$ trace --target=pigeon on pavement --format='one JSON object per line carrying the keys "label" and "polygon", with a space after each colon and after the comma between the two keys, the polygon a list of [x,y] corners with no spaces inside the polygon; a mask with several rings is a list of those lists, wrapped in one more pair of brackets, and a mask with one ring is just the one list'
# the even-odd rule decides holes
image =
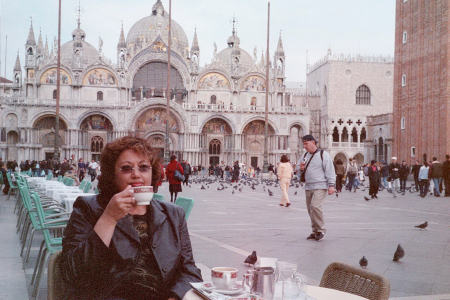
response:
{"label": "pigeon on pavement", "polygon": [[402,248],[400,244],[398,244],[398,246],[394,254],[393,261],[397,262],[402,258],[404,257],[405,253],[404,249]]}
{"label": "pigeon on pavement", "polygon": [[428,222],[427,221],[423,223],[415,226],[417,228],[424,229],[428,226]]}
{"label": "pigeon on pavement", "polygon": [[268,191],[269,196],[273,196],[273,193],[269,188]]}
{"label": "pigeon on pavement", "polygon": [[252,253],[245,259],[244,263],[248,264],[253,265],[256,263],[257,259],[256,251],[252,251]]}
{"label": "pigeon on pavement", "polygon": [[364,255],[360,260],[359,263],[362,268],[366,268],[368,264],[368,261],[365,257]]}
{"label": "pigeon on pavement", "polygon": [[369,198],[365,196],[364,195],[364,199],[367,201],[371,200],[369,199],[371,198]]}

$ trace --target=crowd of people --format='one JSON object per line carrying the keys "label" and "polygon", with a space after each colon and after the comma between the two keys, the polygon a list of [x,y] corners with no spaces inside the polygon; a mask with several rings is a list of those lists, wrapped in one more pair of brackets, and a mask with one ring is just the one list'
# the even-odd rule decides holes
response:
{"label": "crowd of people", "polygon": [[[422,164],[417,160],[410,167],[404,159],[400,164],[396,157],[392,157],[390,165],[383,161],[378,161],[372,160],[370,163],[358,166],[356,161],[350,157],[347,167],[339,158],[335,163],[336,177],[336,190],[339,194],[342,190],[343,185],[347,190],[356,192],[361,183],[367,178],[369,179],[369,196],[376,198],[379,191],[385,189],[392,193],[394,198],[399,193],[405,194],[406,190],[419,193],[420,197],[425,197],[430,190],[435,197],[439,197],[443,194],[446,198],[450,196],[450,156],[446,155],[445,159],[442,163],[434,156],[431,161],[424,160]],[[414,182],[410,187],[407,187],[407,180],[411,176]]]}

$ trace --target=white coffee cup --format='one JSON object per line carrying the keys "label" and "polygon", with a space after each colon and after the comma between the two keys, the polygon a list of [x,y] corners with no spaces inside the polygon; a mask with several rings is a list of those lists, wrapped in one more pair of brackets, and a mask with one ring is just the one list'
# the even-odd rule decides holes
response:
{"label": "white coffee cup", "polygon": [[149,205],[153,197],[153,187],[151,186],[135,186],[137,187],[133,187],[134,197],[136,201],[136,205]]}
{"label": "white coffee cup", "polygon": [[217,289],[228,290],[232,290],[236,284],[238,269],[230,267],[215,267],[211,269],[211,276],[212,282]]}

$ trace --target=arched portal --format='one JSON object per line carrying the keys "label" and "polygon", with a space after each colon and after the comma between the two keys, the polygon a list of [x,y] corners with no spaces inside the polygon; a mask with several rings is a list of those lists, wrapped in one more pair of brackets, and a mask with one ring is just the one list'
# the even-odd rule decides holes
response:
{"label": "arched portal", "polygon": [[163,153],[165,142],[166,122],[168,123],[169,135],[169,144],[170,154],[174,154],[178,156],[179,153],[173,153],[178,147],[177,141],[179,140],[178,135],[180,132],[180,121],[175,114],[171,111],[167,117],[166,109],[161,107],[152,107],[141,113],[137,119],[135,125],[135,131],[138,136],[146,137],[151,139],[155,139],[156,144],[152,144],[152,145],[156,152]]}
{"label": "arched portal", "polygon": [[[249,123],[244,127],[243,134],[244,143],[243,148],[243,152],[247,154],[244,159],[243,163],[247,165],[258,166],[262,169],[263,165],[264,143],[264,130],[265,122],[262,120],[254,120]],[[275,149],[275,141],[273,138],[275,134],[275,131],[272,126],[268,123],[268,129],[269,149]]]}
{"label": "arched portal", "polygon": [[165,142],[164,135],[160,133],[156,133],[151,135],[147,138],[155,152],[158,157],[163,158],[164,156],[164,152]]}
{"label": "arched portal", "polygon": [[338,161],[338,160],[342,161],[342,162],[344,166],[345,167],[346,167],[348,162],[347,161],[347,157],[344,153],[340,152],[336,154],[334,158],[334,161],[335,165]]}
{"label": "arched portal", "polygon": [[231,163],[231,157],[230,155],[232,147],[232,131],[231,127],[228,122],[220,118],[214,118],[205,123],[202,129],[202,139],[200,139],[206,143],[201,147],[207,147],[208,151],[207,150],[208,160],[209,164],[215,165],[222,161],[227,162],[227,164]]}
{"label": "arched portal", "polygon": [[348,131],[346,127],[344,127],[342,131],[341,141],[344,142],[348,142]]}
{"label": "arched portal", "polygon": [[355,155],[354,158],[356,161],[358,166],[362,166],[364,163],[364,155],[360,153],[359,153]]}
{"label": "arched portal", "polygon": [[91,159],[98,161],[100,160],[100,155],[104,145],[111,139],[109,135],[113,130],[113,126],[110,120],[106,117],[102,115],[98,114],[94,114],[87,117],[83,120],[80,126],[80,130],[82,131],[82,136],[87,137],[79,141],[80,145],[88,146],[91,152]]}
{"label": "arched portal", "polygon": [[19,137],[17,132],[15,131],[9,131],[7,135],[7,146],[8,144],[7,155],[6,160],[9,161],[18,160],[18,157],[17,144],[19,140]]}
{"label": "arched portal", "polygon": [[289,129],[288,145],[291,154],[290,157],[290,161],[296,163],[300,157],[303,147],[302,142],[302,137],[304,134],[304,129],[298,124],[294,124],[296,125],[291,126],[290,131]]}

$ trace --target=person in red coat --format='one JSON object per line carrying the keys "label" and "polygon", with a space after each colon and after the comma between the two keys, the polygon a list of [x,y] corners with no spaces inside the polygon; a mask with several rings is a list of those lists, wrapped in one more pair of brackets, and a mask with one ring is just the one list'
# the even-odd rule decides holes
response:
{"label": "person in red coat", "polygon": [[[170,163],[167,165],[166,170],[166,177],[169,182],[169,190],[171,197],[171,202],[177,201],[176,200],[178,192],[182,192],[181,181],[177,180],[174,176],[175,170],[178,170],[181,174],[185,174],[182,167],[180,163],[176,160],[176,156],[172,155],[170,158]],[[175,197],[172,196],[175,194]]]}

